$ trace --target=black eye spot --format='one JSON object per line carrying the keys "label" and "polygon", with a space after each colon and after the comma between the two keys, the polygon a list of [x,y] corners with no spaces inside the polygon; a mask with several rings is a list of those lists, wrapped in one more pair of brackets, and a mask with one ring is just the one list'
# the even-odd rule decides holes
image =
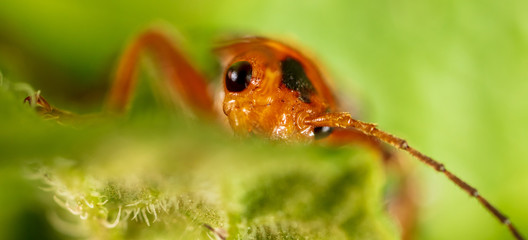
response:
{"label": "black eye spot", "polygon": [[328,136],[332,133],[333,129],[332,127],[322,126],[324,127],[315,127],[314,130],[314,137],[316,140],[324,138]]}
{"label": "black eye spot", "polygon": [[251,80],[252,76],[252,67],[250,63],[246,61],[241,61],[235,63],[231,65],[227,71],[225,78],[225,82],[227,90],[231,92],[240,92],[247,88]]}

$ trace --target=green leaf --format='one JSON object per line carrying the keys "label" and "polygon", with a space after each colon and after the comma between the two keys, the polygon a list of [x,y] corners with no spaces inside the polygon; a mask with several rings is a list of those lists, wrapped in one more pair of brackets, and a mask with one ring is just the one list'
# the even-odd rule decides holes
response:
{"label": "green leaf", "polygon": [[[39,118],[27,104],[23,105],[12,92],[3,90],[0,98],[7,107],[2,110],[6,117],[0,120],[5,129],[9,129],[8,138],[1,138],[2,144],[9,142],[11,149],[5,153],[5,163],[24,170],[26,178],[20,184],[33,184],[32,194],[45,200],[38,201],[41,211],[49,212],[47,220],[58,235],[118,239],[164,238],[201,239],[222,235],[232,239],[327,239],[330,235],[334,239],[395,239],[398,233],[384,212],[381,193],[383,177],[377,155],[366,150],[355,148],[337,148],[266,141],[262,139],[236,139],[232,134],[213,123],[202,120],[189,121],[188,116],[160,111],[151,111],[142,115],[135,109],[128,117],[91,119],[81,123],[60,123]],[[19,208],[28,207],[20,203]]]}

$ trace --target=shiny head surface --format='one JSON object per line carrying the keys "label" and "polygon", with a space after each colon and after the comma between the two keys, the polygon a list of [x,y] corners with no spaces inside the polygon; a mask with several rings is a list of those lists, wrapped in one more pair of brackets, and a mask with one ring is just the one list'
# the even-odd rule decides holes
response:
{"label": "shiny head surface", "polygon": [[216,50],[225,66],[222,80],[224,93],[222,108],[233,130],[240,135],[254,134],[277,140],[296,141],[311,141],[322,131],[318,128],[304,123],[304,119],[311,116],[315,116],[336,110],[336,104],[332,92],[327,85],[322,74],[313,62],[306,56],[286,45],[269,39],[252,37],[241,39],[231,42]]}

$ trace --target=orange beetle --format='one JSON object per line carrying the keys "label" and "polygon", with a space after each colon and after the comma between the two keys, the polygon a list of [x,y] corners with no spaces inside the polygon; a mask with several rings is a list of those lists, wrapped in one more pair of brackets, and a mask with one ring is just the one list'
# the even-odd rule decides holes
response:
{"label": "orange beetle", "polygon": [[[189,62],[163,31],[152,29],[143,33],[127,47],[119,62],[115,78],[106,103],[107,112],[120,113],[127,111],[131,96],[136,84],[136,67],[142,52],[146,50],[156,58],[169,90],[173,92],[200,114],[225,117],[236,134],[241,135],[253,134],[276,140],[307,142],[322,139],[330,143],[339,144],[354,142],[364,144],[387,154],[378,142],[382,141],[405,151],[445,175],[463,190],[475,198],[493,215],[501,222],[506,225],[516,239],[524,239],[511,221],[479,194],[477,190],[446,169],[444,165],[423,154],[410,146],[406,141],[378,129],[375,124],[363,122],[352,118],[349,113],[341,112],[332,91],[327,84],[323,75],[309,58],[298,51],[282,43],[268,39],[255,37],[239,39],[228,43],[216,50],[226,68],[223,73],[223,89],[215,99],[209,94],[207,81]],[[43,114],[60,117],[69,113],[51,107],[42,97],[38,96],[33,100]],[[406,230],[412,226],[414,213],[396,213],[404,229],[403,238],[408,238]],[[415,210],[407,204],[408,209]]]}

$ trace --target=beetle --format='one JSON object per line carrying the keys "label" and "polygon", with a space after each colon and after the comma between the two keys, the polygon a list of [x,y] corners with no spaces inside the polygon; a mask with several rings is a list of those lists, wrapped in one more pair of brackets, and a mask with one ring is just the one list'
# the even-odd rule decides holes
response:
{"label": "beetle", "polygon": [[[129,107],[136,83],[137,66],[143,52],[148,51],[157,62],[168,90],[176,93],[183,102],[191,106],[197,114],[225,119],[236,134],[241,136],[256,135],[274,140],[290,142],[303,142],[322,141],[334,144],[353,143],[365,144],[382,152],[386,152],[379,142],[383,142],[407,153],[444,175],[461,189],[478,200],[481,205],[509,229],[512,235],[517,239],[524,239],[512,222],[473,187],[448,170],[444,165],[410,146],[407,141],[381,130],[374,124],[354,119],[350,113],[341,111],[337,100],[324,75],[309,57],[297,50],[283,43],[262,37],[249,37],[232,40],[215,49],[224,67],[222,77],[222,88],[214,98],[210,93],[206,79],[186,58],[165,31],[157,29],[147,29],[127,46],[118,63],[116,73],[106,103],[106,112],[117,114],[125,112]],[[70,113],[52,107],[41,95],[26,98],[27,101],[34,102],[45,115],[60,118]]]}

